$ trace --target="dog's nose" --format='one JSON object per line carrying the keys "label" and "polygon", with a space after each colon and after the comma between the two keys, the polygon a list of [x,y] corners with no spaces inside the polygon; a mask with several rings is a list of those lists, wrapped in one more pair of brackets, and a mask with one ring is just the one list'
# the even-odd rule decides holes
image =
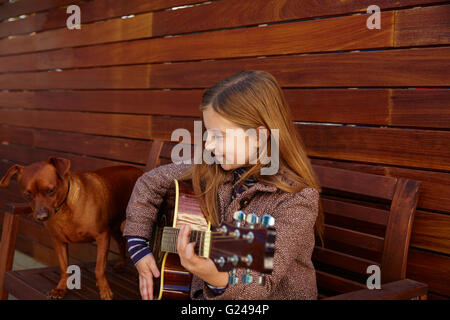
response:
{"label": "dog's nose", "polygon": [[48,211],[46,209],[42,209],[36,212],[36,216],[37,220],[42,221],[44,221],[48,219],[49,215]]}

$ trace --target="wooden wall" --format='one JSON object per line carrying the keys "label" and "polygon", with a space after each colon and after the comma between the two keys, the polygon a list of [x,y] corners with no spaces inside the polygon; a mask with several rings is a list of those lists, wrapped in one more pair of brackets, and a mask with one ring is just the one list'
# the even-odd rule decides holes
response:
{"label": "wooden wall", "polygon": [[[198,108],[203,90],[223,78],[245,69],[265,70],[273,74],[282,86],[313,163],[420,180],[422,184],[408,259],[407,277],[430,284],[430,299],[450,299],[450,36],[450,5],[448,1],[422,0],[350,0],[346,1],[326,0],[228,0],[203,2],[199,0],[93,0],[87,1],[23,0],[13,3],[0,0],[0,175],[15,163],[25,165],[55,155],[71,159],[73,170],[90,170],[110,165],[125,163],[144,167],[152,139],[170,140],[171,132],[177,128],[193,129],[193,120],[199,120],[200,114]],[[21,221],[17,248],[47,263],[57,265],[48,236],[42,226],[25,217]],[[75,3],[81,7],[82,30],[68,30],[65,26],[68,15],[64,7]],[[367,7],[373,4],[381,7],[381,30],[366,28]],[[73,261],[94,259],[94,245],[73,245],[70,250]],[[20,201],[17,183],[0,192],[1,209],[7,201]]]}

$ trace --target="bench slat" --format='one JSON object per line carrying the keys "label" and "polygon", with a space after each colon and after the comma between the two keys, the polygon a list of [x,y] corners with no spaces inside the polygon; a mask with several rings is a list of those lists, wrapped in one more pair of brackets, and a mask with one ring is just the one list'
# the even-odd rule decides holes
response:
{"label": "bench slat", "polygon": [[367,286],[360,283],[337,276],[317,270],[316,275],[318,287],[323,287],[337,292],[344,293],[358,290],[363,289],[367,289]]}
{"label": "bench slat", "polygon": [[380,237],[359,232],[351,230],[344,228],[333,226],[325,224],[325,243],[327,239],[328,239],[346,244],[373,251],[378,252],[383,251],[384,239]]}
{"label": "bench slat", "polygon": [[380,175],[374,175],[356,171],[354,172],[347,170],[336,168],[317,165],[312,165],[320,181],[321,186],[323,187],[345,191],[357,194],[375,197],[383,199],[392,199],[396,182],[397,179]]}
{"label": "bench slat", "polygon": [[324,211],[328,213],[340,216],[363,221],[380,225],[385,226],[387,225],[389,217],[389,211],[365,206],[332,199],[328,199],[322,196],[322,202]]}
{"label": "bench slat", "polygon": [[357,273],[362,274],[366,274],[367,267],[370,265],[379,265],[379,263],[369,260],[357,257],[326,248],[322,248],[316,245],[313,253],[312,260],[324,263],[344,269]]}

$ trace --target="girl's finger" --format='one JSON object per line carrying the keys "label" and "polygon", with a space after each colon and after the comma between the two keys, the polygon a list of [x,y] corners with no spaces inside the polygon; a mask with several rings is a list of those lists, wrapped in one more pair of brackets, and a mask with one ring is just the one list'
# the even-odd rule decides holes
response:
{"label": "girl's finger", "polygon": [[147,281],[147,295],[149,296],[149,300],[153,300],[153,280],[150,278],[148,278]]}
{"label": "girl's finger", "polygon": [[177,246],[177,250],[179,254],[183,254],[184,252],[185,246],[187,245],[188,241],[188,226],[186,225],[182,225],[180,229],[180,232],[178,236]]}
{"label": "girl's finger", "polygon": [[190,242],[192,243],[188,243],[185,248],[185,257],[190,260],[191,259],[193,258],[195,254],[194,250],[196,242]]}
{"label": "girl's finger", "polygon": [[143,300],[147,300],[148,299],[147,294],[145,279],[144,277],[140,276],[139,279],[139,284],[141,296]]}
{"label": "girl's finger", "polygon": [[151,265],[151,269],[154,277],[157,278],[160,276],[160,272],[159,272],[158,268],[155,263],[152,263]]}
{"label": "girl's finger", "polygon": [[151,271],[151,272],[155,278],[158,278],[160,274],[154,258],[153,255],[151,255],[148,264],[148,266]]}

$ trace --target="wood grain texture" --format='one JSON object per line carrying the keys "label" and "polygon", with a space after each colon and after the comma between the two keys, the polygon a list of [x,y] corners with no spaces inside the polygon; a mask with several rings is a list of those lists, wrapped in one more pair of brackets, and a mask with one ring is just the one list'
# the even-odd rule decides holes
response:
{"label": "wood grain texture", "polygon": [[[396,89],[304,89],[285,88],[284,93],[295,121],[362,124],[423,128],[450,128],[450,110],[447,103],[450,98],[450,89],[428,89],[424,90]],[[202,117],[198,106],[201,100],[202,90],[197,89],[183,90],[91,90],[57,91],[9,91],[0,92],[0,108],[4,108],[91,112],[176,116],[185,117]]]}
{"label": "wood grain texture", "polygon": [[[152,14],[141,15],[131,19],[118,19],[88,26],[78,30],[61,29],[37,34],[31,37],[22,37],[0,40],[0,55],[22,54],[18,56],[0,57],[0,72],[74,68],[123,64],[174,62],[178,61],[231,58],[331,51],[338,51],[389,47],[393,41],[393,12],[387,12],[383,14],[384,28],[374,31],[366,27],[366,15],[347,16],[323,20],[312,20],[258,27],[239,28],[228,30],[221,30],[210,33],[198,33],[180,36],[146,39],[152,36]],[[62,49],[30,54],[23,54],[27,52],[50,50],[51,49]],[[106,44],[91,46],[85,46],[98,43],[100,38]],[[180,46],[189,49],[179,50]],[[141,40],[132,39],[146,38]]]}
{"label": "wood grain texture", "polygon": [[[193,129],[193,121],[201,118],[199,106],[203,90],[227,76],[242,70],[267,70],[280,82],[308,154],[315,163],[391,177],[417,180],[422,184],[411,236],[406,276],[429,284],[429,299],[450,299],[447,272],[449,248],[450,178],[448,162],[449,129],[450,67],[448,1],[428,0],[380,0],[382,30],[366,30],[367,7],[373,3],[369,0],[333,1],[286,0],[214,1],[208,3],[198,0],[110,0],[79,2],[82,12],[83,32],[70,34],[65,27],[67,1],[42,1],[22,0],[12,4],[0,0],[0,93],[0,175],[15,163],[28,164],[53,155],[69,158],[76,169],[88,170],[116,164],[130,164],[144,168],[153,139],[170,140],[170,133],[177,128]],[[358,214],[362,198],[354,199],[344,206],[341,202],[345,195],[332,195],[324,198],[327,223],[345,229],[358,228],[372,237],[384,238],[385,216],[377,213],[386,212],[385,203],[376,201],[369,214]],[[327,254],[321,263],[326,264],[330,256],[341,266],[354,262],[352,276],[360,280],[365,261],[380,263],[381,253],[330,240]],[[17,248],[48,262],[57,262],[41,227],[20,216]],[[95,260],[95,245],[89,244],[71,249],[73,261]],[[17,184],[0,191],[0,207],[21,199]],[[171,148],[164,145],[156,164],[170,163]],[[336,287],[353,285],[328,278]],[[179,10],[166,10],[171,7],[189,5]],[[28,14],[25,19],[6,19]],[[130,19],[120,19],[125,15],[136,15]],[[350,258],[337,252],[353,253]]]}
{"label": "wood grain texture", "polygon": [[[402,49],[379,51],[338,53],[258,58],[251,58],[196,62],[185,62],[165,64],[156,64],[70,70],[58,72],[37,72],[10,74],[0,74],[0,86],[5,89],[130,89],[205,88],[226,77],[243,70],[256,70],[263,69],[275,76],[282,87],[418,87],[425,86],[430,87],[449,86],[450,48],[445,47],[436,48]],[[99,60],[101,55],[95,55]]]}

